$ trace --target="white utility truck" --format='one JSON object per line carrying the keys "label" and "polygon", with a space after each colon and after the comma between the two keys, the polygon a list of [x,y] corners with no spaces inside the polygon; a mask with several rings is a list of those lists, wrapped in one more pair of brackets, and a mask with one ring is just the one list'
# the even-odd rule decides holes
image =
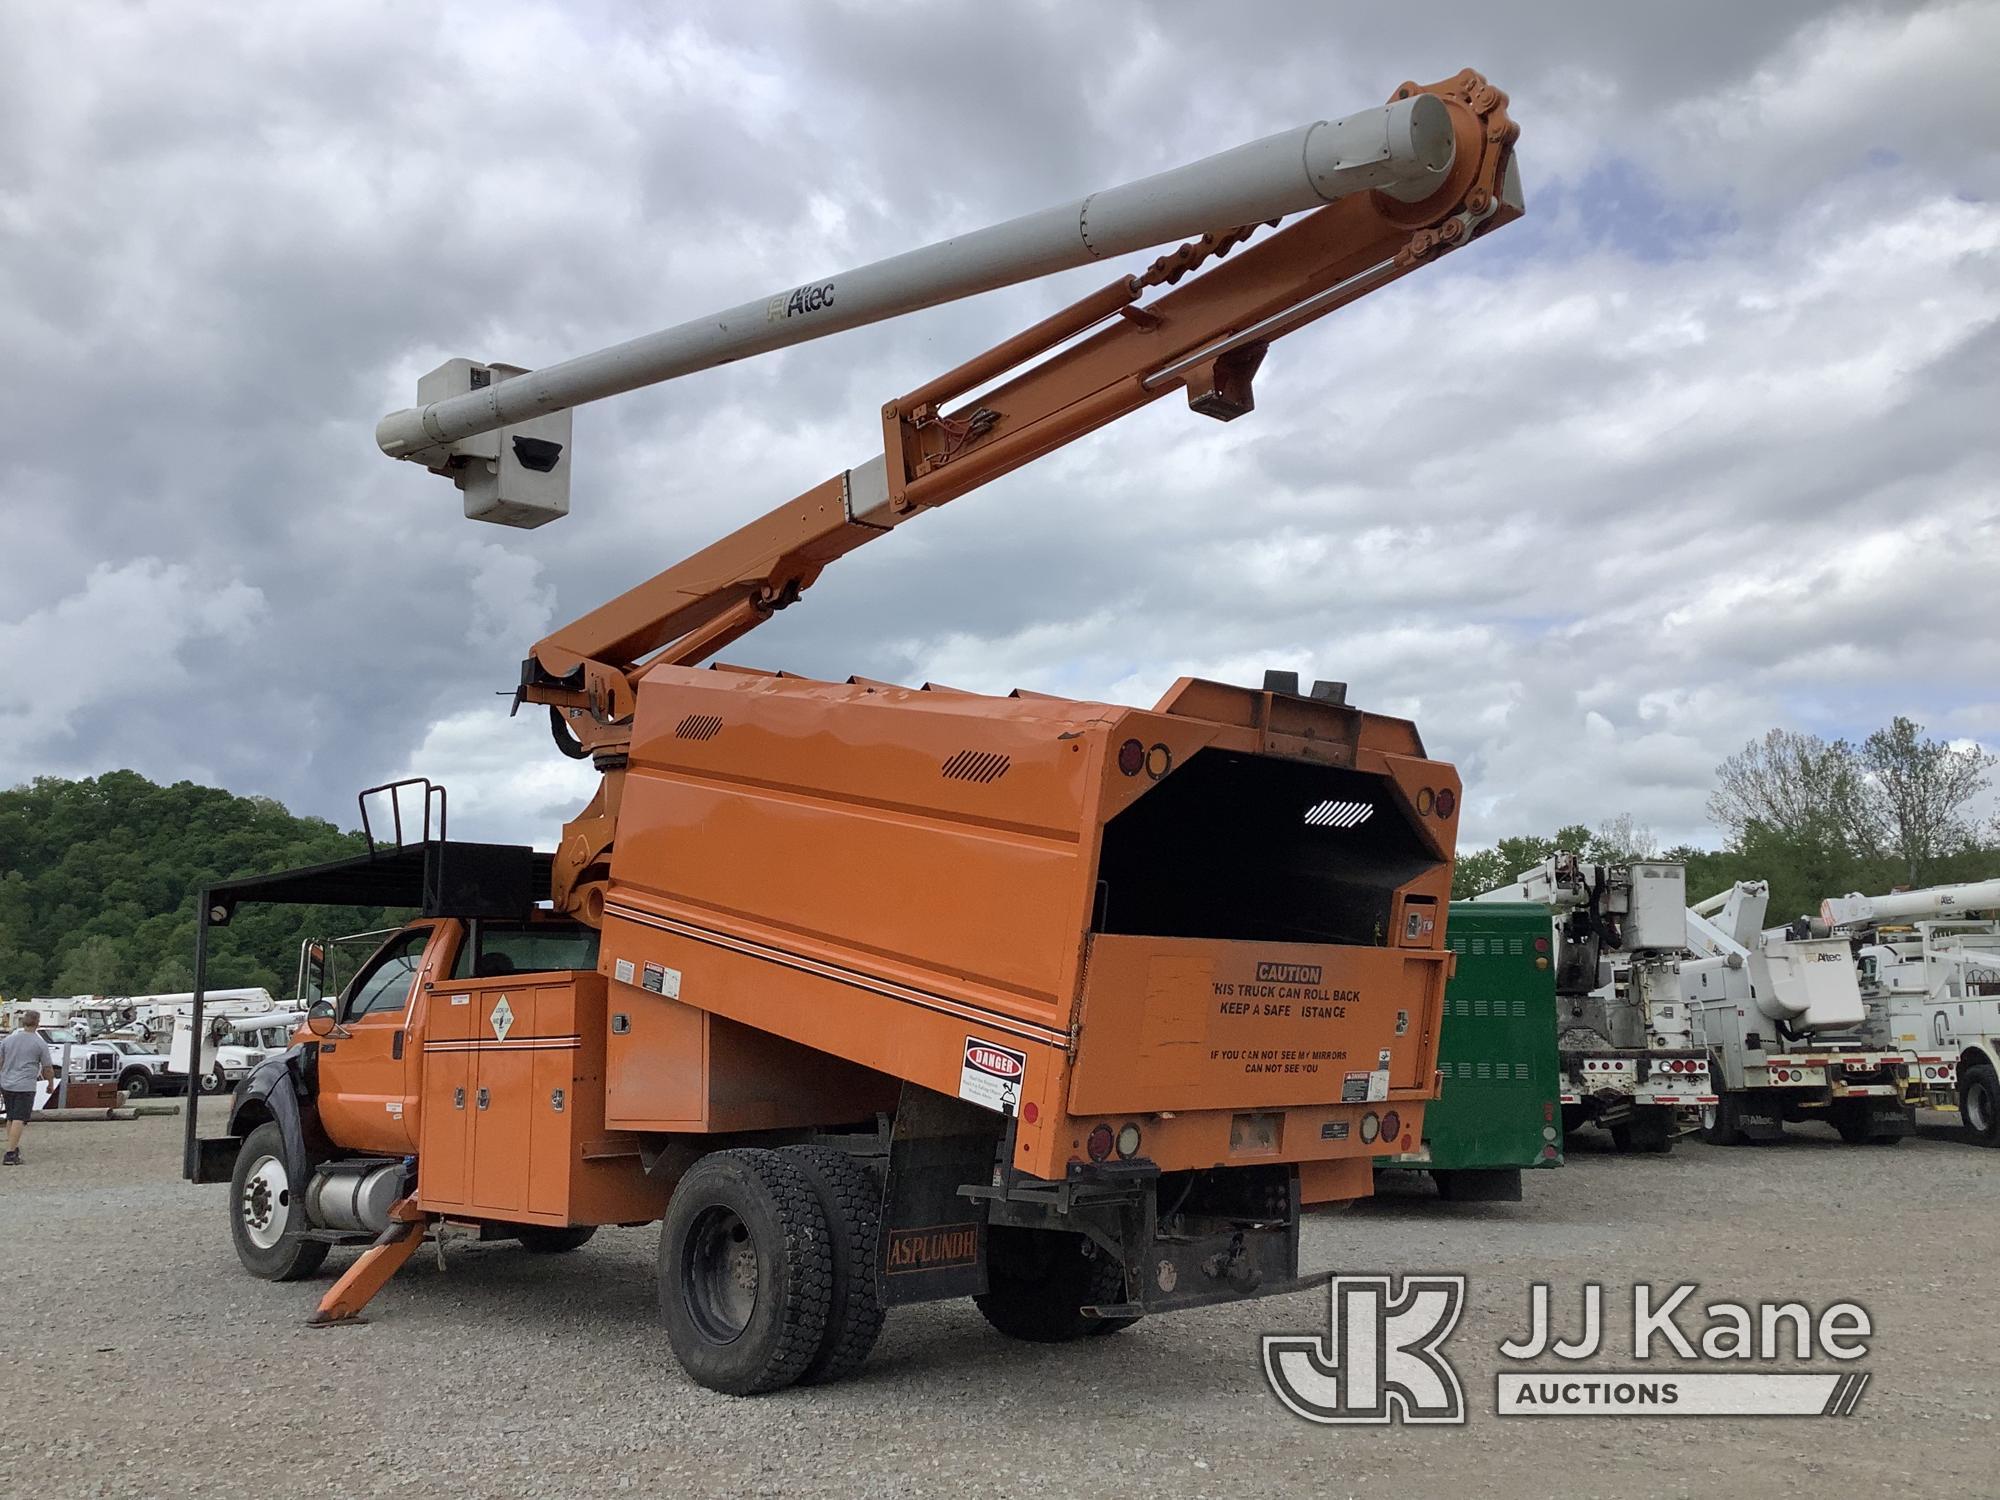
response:
{"label": "white utility truck", "polygon": [[196,1058],[192,1034],[192,995],[174,1006],[167,1072],[177,1084],[212,1094],[225,1092],[254,1065],[245,1060],[249,1050],[269,1050],[247,1046],[238,1033],[260,1025],[281,1023],[289,1018],[286,1034],[297,1025],[302,1011],[279,1012],[271,994],[260,987],[205,992],[200,1053]]}
{"label": "white utility truck", "polygon": [[1763,881],[1742,881],[1686,910],[1686,945],[1691,955],[1679,964],[1680,990],[1694,1040],[1707,1049],[1717,1098],[1699,1109],[1703,1138],[1718,1146],[1781,1138],[1786,1122],[1818,1119],[1833,1126],[1850,1143],[1892,1144],[1913,1132],[1913,1115],[1906,1101],[1907,1061],[1886,1030],[1873,1022],[1864,1003],[1848,941],[1764,924],[1770,893]]}
{"label": "white utility truck", "polygon": [[1965,1132],[1980,1145],[2000,1146],[2000,879],[1871,896],[1856,894],[1826,900],[1812,929],[1840,937],[1854,945],[1862,995],[1890,1041],[1904,1053],[1919,1101],[1932,1109],[1958,1109]]}
{"label": "white utility truck", "polygon": [[1677,970],[1686,953],[1685,870],[1675,861],[1634,860],[1623,864],[1590,864],[1573,852],[1559,852],[1506,885],[1477,896],[1476,901],[1538,901],[1551,907],[1558,1002],[1563,1125],[1566,1134],[1592,1123],[1608,1131],[1620,1151],[1664,1152],[1679,1133],[1681,1111],[1713,1104],[1707,1051],[1693,1043]]}

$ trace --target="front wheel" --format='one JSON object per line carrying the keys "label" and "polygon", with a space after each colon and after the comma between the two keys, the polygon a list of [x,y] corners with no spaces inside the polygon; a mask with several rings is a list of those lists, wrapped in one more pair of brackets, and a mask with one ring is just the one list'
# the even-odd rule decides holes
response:
{"label": "front wheel", "polygon": [[199,1087],[202,1093],[209,1095],[216,1095],[228,1091],[228,1081],[226,1075],[218,1063],[201,1076]]}
{"label": "front wheel", "polygon": [[304,1239],[301,1232],[311,1226],[304,1207],[302,1186],[293,1184],[286,1163],[283,1134],[277,1123],[267,1123],[254,1129],[243,1141],[231,1179],[230,1195],[232,1239],[240,1261],[253,1276],[272,1281],[292,1281],[311,1275],[323,1262],[330,1248],[326,1241]]}
{"label": "front wheel", "polygon": [[815,1190],[799,1167],[779,1152],[766,1149],[728,1149],[705,1155],[682,1177],[669,1202],[659,1250],[658,1296],[670,1346],[683,1368],[700,1385],[732,1395],[758,1394],[787,1386],[804,1374],[821,1348],[829,1310],[833,1276],[828,1225]]}
{"label": "front wheel", "polygon": [[1961,1071],[1959,1086],[1961,1123],[1969,1139],[1976,1144],[1989,1147],[2000,1147],[2000,1076],[1991,1065],[1979,1064]]}
{"label": "front wheel", "polygon": [[151,1077],[144,1069],[131,1069],[120,1081],[120,1088],[130,1100],[148,1098],[153,1091]]}

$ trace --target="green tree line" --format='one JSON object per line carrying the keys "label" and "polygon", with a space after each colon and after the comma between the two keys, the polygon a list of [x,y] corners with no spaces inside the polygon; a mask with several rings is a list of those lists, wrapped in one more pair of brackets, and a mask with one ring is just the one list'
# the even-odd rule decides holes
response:
{"label": "green tree line", "polygon": [[1726,837],[1721,848],[1660,847],[1650,832],[1625,814],[1594,830],[1578,823],[1552,833],[1503,837],[1491,848],[1460,853],[1452,894],[1459,900],[1497,887],[1559,850],[1575,851],[1594,863],[1657,857],[1685,862],[1690,901],[1725,890],[1738,880],[1765,880],[1771,885],[1770,921],[1817,913],[1823,898],[1992,878],[2000,873],[2000,824],[1979,822],[1971,810],[1990,779],[1997,758],[1983,751],[1927,737],[1921,725],[1900,717],[1858,743],[1776,728],[1720,763],[1707,809]]}
{"label": "green tree line", "polygon": [[[337,860],[366,852],[362,836],[319,819],[296,817],[271,798],[241,796],[184,781],[163,787],[130,770],[84,780],[44,779],[0,793],[0,997],[180,992],[191,988],[198,891],[215,880]],[[252,905],[241,907],[227,927],[211,929],[208,980],[212,987],[263,986],[280,999],[293,993],[300,940],[381,927],[401,918],[377,908]]]}

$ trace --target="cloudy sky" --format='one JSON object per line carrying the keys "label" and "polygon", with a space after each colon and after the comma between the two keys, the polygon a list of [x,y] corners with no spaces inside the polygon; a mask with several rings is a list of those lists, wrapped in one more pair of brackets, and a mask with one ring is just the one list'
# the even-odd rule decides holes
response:
{"label": "cloudy sky", "polygon": [[0,6],[0,784],[130,766],[159,780],[192,777],[350,823],[356,787],[419,770],[452,786],[455,833],[548,843],[588,788],[534,719],[503,716],[520,657],[538,635],[871,452],[880,404],[1106,279],[1102,270],[992,295],[582,410],[571,518],[529,534],[466,522],[448,484],[374,450],[372,425],[445,356],[541,364],[1313,120],[1474,65],[1512,96],[1529,217],[1273,349],[1250,418],[1222,427],[1170,399],[851,558],[730,658],[805,672],[1150,701],[1183,672],[1255,681],[1266,666],[1346,679],[1360,705],[1412,716],[1467,780],[1470,839],[1631,813],[1669,839],[1715,840],[1702,809],[1716,761],[1774,724],[1856,735],[1904,712],[1944,734],[2000,743],[2000,4],[1601,6],[1187,4],[265,5],[175,2]]}

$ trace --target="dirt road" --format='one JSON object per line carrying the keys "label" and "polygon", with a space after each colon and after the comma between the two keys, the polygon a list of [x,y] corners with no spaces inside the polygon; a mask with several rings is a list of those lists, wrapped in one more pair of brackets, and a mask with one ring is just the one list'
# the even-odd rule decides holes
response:
{"label": "dirt road", "polygon": [[[435,1494],[514,1497],[606,1494],[1220,1496],[1821,1495],[2000,1494],[2000,1337],[1989,1307],[2000,1224],[2000,1154],[1973,1149],[1938,1125],[1897,1148],[1846,1147],[1817,1127],[1798,1128],[1785,1146],[1718,1151],[1685,1140],[1670,1158],[1617,1158],[1582,1137],[1568,1167],[1532,1177],[1523,1204],[1443,1206],[1412,1178],[1371,1203],[1308,1227],[1308,1262],[1347,1270],[1464,1272],[1470,1278],[1467,1311],[1447,1349],[1465,1381],[1471,1420],[1463,1428],[1332,1428],[1307,1424],[1280,1408],[1261,1376],[1258,1335],[1326,1329],[1326,1297],[1310,1293],[1152,1321],[1119,1336],[1053,1348],[1008,1343],[965,1302],[897,1310],[870,1365],[850,1383],[739,1401],[697,1389],[675,1367],[654,1322],[653,1231],[606,1231],[574,1256],[534,1258],[505,1243],[453,1245],[444,1270],[427,1251],[375,1302],[367,1327],[312,1332],[301,1324],[344,1254],[314,1283],[270,1286],[242,1274],[228,1245],[222,1191],[177,1181],[178,1119],[35,1127],[27,1167],[0,1174],[0,1473],[10,1494],[243,1496]],[[1700,1281],[1698,1299],[1859,1300],[1875,1318],[1866,1399],[1847,1419],[1496,1418],[1497,1344],[1527,1328],[1527,1282],[1550,1281],[1559,1318],[1572,1321],[1584,1280],[1605,1282],[1614,1313],[1603,1368],[1628,1368],[1629,1285]]]}

